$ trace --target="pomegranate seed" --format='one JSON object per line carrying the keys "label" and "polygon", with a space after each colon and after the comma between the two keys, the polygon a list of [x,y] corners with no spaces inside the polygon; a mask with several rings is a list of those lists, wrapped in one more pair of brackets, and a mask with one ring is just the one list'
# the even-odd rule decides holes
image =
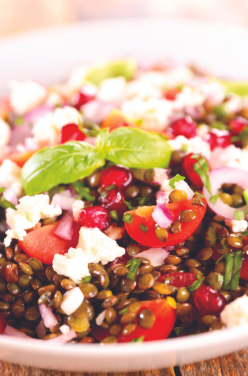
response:
{"label": "pomegranate seed", "polygon": [[80,110],[81,106],[82,106],[89,102],[95,98],[95,95],[85,92],[81,89],[82,90],[74,94],[72,98],[71,103],[77,110]]}
{"label": "pomegranate seed", "polygon": [[171,124],[172,133],[176,136],[182,135],[183,136],[189,139],[196,136],[196,132],[197,124],[190,118],[192,117],[187,116],[187,117],[179,119],[175,121]]}
{"label": "pomegranate seed", "polygon": [[182,174],[188,178],[195,186],[202,186],[203,184],[203,183],[200,177],[194,170],[194,165],[202,156],[200,155],[198,159],[194,159],[190,157],[194,154],[192,153],[191,153],[184,157],[181,170],[182,170]]}
{"label": "pomegranate seed", "polygon": [[230,133],[227,131],[222,131],[215,129],[214,129],[205,136],[205,141],[207,141],[210,145],[211,150],[213,150],[217,147],[227,148],[230,144],[231,146],[231,140]]}
{"label": "pomegranate seed", "polygon": [[240,134],[245,126],[248,126],[248,121],[245,119],[241,117],[238,117],[230,121],[229,125],[230,129],[230,133],[234,136],[236,136]]}
{"label": "pomegranate seed", "polygon": [[100,229],[102,231],[106,230],[110,225],[112,221],[112,219],[110,215],[107,210],[103,207],[99,205],[97,206],[91,206],[83,209],[80,213],[78,219],[80,225],[90,228],[94,228],[96,227]]}
{"label": "pomegranate seed", "polygon": [[165,92],[164,97],[168,100],[172,100],[172,101],[176,99],[177,95],[180,91],[180,90],[176,88],[173,88],[169,89]]}
{"label": "pomegranate seed", "polygon": [[3,314],[1,312],[0,314],[0,334],[4,334],[3,333],[5,330],[7,323],[6,325],[6,320]]}
{"label": "pomegranate seed", "polygon": [[100,185],[104,188],[109,187],[107,186],[113,185],[120,189],[125,188],[132,184],[134,178],[133,174],[130,169],[120,166],[110,166],[101,173],[101,178]]}
{"label": "pomegranate seed", "polygon": [[4,276],[5,280],[9,283],[16,283],[18,280],[18,266],[15,264],[9,264],[5,267],[4,272]]}
{"label": "pomegranate seed", "polygon": [[124,196],[121,191],[120,191],[116,188],[111,189],[113,190],[103,192],[100,199],[101,205],[106,208],[109,212],[112,211],[116,211],[119,218],[121,218],[123,214],[126,210],[126,205],[123,200]]}
{"label": "pomegranate seed", "polygon": [[82,132],[79,129],[78,125],[73,123],[71,123],[62,127],[61,132],[61,142],[62,144],[69,141],[73,140],[80,141],[84,141],[86,137],[86,135]]}
{"label": "pomegranate seed", "polygon": [[201,286],[196,292],[195,294],[194,301],[197,308],[199,312],[202,316],[205,315],[219,315],[221,311],[222,311],[226,304],[226,301],[224,297],[215,289],[209,286]]}

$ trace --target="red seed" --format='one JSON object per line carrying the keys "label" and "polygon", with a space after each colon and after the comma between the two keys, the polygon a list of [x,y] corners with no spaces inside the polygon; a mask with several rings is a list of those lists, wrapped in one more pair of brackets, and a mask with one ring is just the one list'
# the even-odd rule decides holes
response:
{"label": "red seed", "polygon": [[211,150],[213,150],[217,147],[227,148],[230,144],[231,146],[231,140],[230,133],[226,131],[221,131],[216,129],[214,130],[213,130],[206,135],[205,139],[210,145]]}
{"label": "red seed", "polygon": [[194,159],[190,157],[194,154],[192,153],[191,153],[184,157],[182,165],[182,174],[188,178],[195,186],[201,186],[203,185],[202,181],[200,177],[194,170],[194,165],[202,156],[200,155],[198,159]]}
{"label": "red seed", "polygon": [[87,103],[94,99],[95,96],[92,94],[87,93],[83,91],[83,89],[80,90],[80,91],[74,94],[72,98],[71,103],[77,110],[80,110],[81,106],[82,106]]}
{"label": "red seed", "polygon": [[234,136],[235,136],[239,135],[242,131],[244,127],[244,126],[248,126],[248,121],[245,119],[241,117],[236,117],[236,118],[231,121],[230,121],[229,125],[230,129],[230,133]]}
{"label": "red seed", "polygon": [[226,301],[224,297],[215,289],[209,286],[201,286],[196,292],[195,294],[194,301],[197,308],[199,312],[202,316],[207,315],[214,315],[218,316],[225,306],[226,305]]}
{"label": "red seed", "polygon": [[174,136],[178,136],[181,135],[189,139],[196,136],[196,132],[197,124],[188,116],[184,117],[175,121],[171,124],[172,134],[173,132]]}
{"label": "red seed", "polygon": [[110,215],[107,210],[103,207],[99,205],[97,206],[92,206],[85,208],[81,211],[79,215],[78,220],[81,225],[86,227],[93,228],[97,227],[98,228],[102,231],[106,230],[110,225],[112,221],[112,219]]}
{"label": "red seed", "polygon": [[124,167],[118,166],[110,166],[101,173],[101,178],[100,185],[104,188],[109,187],[107,186],[113,185],[118,188],[121,189],[126,188],[131,185],[134,179],[133,173],[132,173],[130,169]]}
{"label": "red seed", "polygon": [[86,137],[86,135],[82,132],[79,129],[78,125],[73,123],[72,123],[65,125],[61,130],[61,142],[62,144],[69,141],[73,140],[80,141],[84,141]]}
{"label": "red seed", "polygon": [[100,198],[101,205],[107,209],[110,212],[115,210],[116,211],[119,218],[121,218],[123,214],[126,210],[126,205],[123,200],[125,198],[121,191],[120,191],[116,188],[111,189],[113,190],[108,191],[104,191]]}

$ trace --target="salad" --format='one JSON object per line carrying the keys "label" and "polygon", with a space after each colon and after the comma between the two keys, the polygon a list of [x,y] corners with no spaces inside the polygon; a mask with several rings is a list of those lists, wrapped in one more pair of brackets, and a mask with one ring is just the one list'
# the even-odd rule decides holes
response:
{"label": "salad", "polygon": [[205,74],[194,68],[161,64],[142,68],[133,58],[77,66],[66,81],[49,86],[33,81],[11,81],[9,96],[0,100],[0,334],[35,339],[46,340],[46,344],[142,342],[189,335],[248,324],[248,85],[244,83],[224,81]]}

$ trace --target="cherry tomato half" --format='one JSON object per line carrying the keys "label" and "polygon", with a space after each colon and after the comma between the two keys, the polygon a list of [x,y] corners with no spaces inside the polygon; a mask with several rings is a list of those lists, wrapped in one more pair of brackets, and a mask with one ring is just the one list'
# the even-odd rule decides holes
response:
{"label": "cherry tomato half", "polygon": [[67,253],[69,248],[71,247],[75,248],[78,242],[80,226],[80,224],[74,222],[73,229],[73,235],[71,240],[65,240],[54,234],[54,232],[59,222],[54,223],[49,225],[43,226],[30,232],[25,236],[23,241],[18,240],[20,245],[23,250],[28,256],[36,258],[45,264],[51,265],[55,254],[63,254]]}
{"label": "cherry tomato half", "polygon": [[181,212],[185,210],[192,210],[196,212],[196,217],[189,222],[185,223],[181,223],[181,231],[176,234],[172,234],[168,232],[168,238],[166,242],[160,241],[156,235],[155,230],[155,222],[152,216],[152,213],[154,209],[154,206],[147,207],[149,206],[140,207],[136,210],[125,212],[132,215],[132,223],[125,223],[126,230],[130,237],[138,242],[138,243],[152,247],[165,247],[175,245],[180,243],[184,241],[192,235],[201,222],[205,214],[206,208],[206,199],[204,198],[202,199],[204,206],[194,205],[192,204],[192,200],[188,200],[166,204],[166,206],[172,214],[175,220],[177,220]]}
{"label": "cherry tomato half", "polygon": [[[149,301],[141,301],[141,307],[138,313],[145,309],[150,309],[154,313],[155,317],[155,321],[153,325],[150,329],[145,329],[141,328],[137,322],[138,321],[137,317],[134,321],[137,325],[133,332],[126,336],[121,333],[117,336],[119,342],[131,342],[132,340],[140,338],[142,336],[144,336],[144,341],[158,340],[167,338],[171,332],[174,326],[176,320],[176,316],[175,309],[170,302],[171,298],[167,299],[160,299]],[[98,341],[101,341],[105,338],[111,335],[108,330],[96,325],[93,325],[91,333]],[[124,324],[125,327],[128,324]]]}

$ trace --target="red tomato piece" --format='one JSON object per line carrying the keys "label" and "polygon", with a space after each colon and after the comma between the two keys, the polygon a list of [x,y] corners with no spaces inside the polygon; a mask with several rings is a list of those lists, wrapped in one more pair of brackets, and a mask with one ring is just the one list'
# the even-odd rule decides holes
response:
{"label": "red tomato piece", "polygon": [[55,254],[63,254],[67,253],[70,247],[75,248],[78,242],[80,226],[80,224],[74,222],[73,229],[73,236],[71,240],[65,240],[54,234],[54,232],[59,222],[54,223],[49,225],[43,226],[30,232],[25,236],[23,241],[18,240],[20,245],[23,250],[28,256],[38,258],[43,264],[51,265]]}
{"label": "red tomato piece", "polygon": [[[154,205],[149,207],[145,206],[139,208],[135,210],[126,212],[132,215],[132,223],[125,223],[125,227],[130,237],[139,243],[148,246],[156,248],[157,247],[165,247],[175,245],[180,243],[184,241],[192,235],[201,222],[205,214],[206,210],[206,199],[202,198],[203,202],[205,206],[193,205],[192,200],[188,200],[166,204],[166,206],[172,214],[175,220],[177,220],[181,211],[186,210],[194,210],[196,213],[196,218],[189,222],[185,223],[181,223],[181,231],[176,234],[169,234],[167,242],[161,242],[157,237],[155,233],[155,222],[152,216],[152,213],[154,209]],[[143,233],[144,225],[147,230]]]}
{"label": "red tomato piece", "polygon": [[214,315],[219,316],[220,313],[224,308],[227,302],[223,295],[219,293],[216,289],[209,286],[201,286],[196,292],[194,297],[194,301],[197,308],[199,312],[202,316],[207,315]]}
{"label": "red tomato piece", "polygon": [[[131,334],[124,336],[121,334],[118,335],[118,342],[130,342],[134,339],[141,338],[139,337],[144,336],[144,341],[148,341],[164,339],[168,337],[172,330],[174,326],[176,320],[176,316],[175,309],[171,305],[167,299],[158,299],[151,301],[141,301],[141,307],[138,313],[145,309],[150,309],[154,313],[156,318],[153,326],[149,329],[145,329],[141,328],[137,322],[138,321],[137,317],[134,321],[137,325],[135,330]],[[102,340],[110,335],[109,331],[100,327],[101,326],[93,325],[91,333],[98,341],[102,341]],[[125,327],[128,324],[124,324]]]}
{"label": "red tomato piece", "polygon": [[179,272],[175,273],[171,273],[160,276],[158,280],[159,282],[163,282],[165,279],[169,277],[171,280],[170,285],[174,286],[178,288],[183,287],[190,287],[197,279],[195,274],[193,273],[182,273]]}
{"label": "red tomato piece", "polygon": [[77,124],[73,123],[69,123],[62,127],[61,132],[61,142],[62,144],[72,140],[80,141],[84,141],[86,137],[86,135],[82,132],[80,130]]}
{"label": "red tomato piece", "polygon": [[24,167],[23,166],[27,161],[37,150],[32,150],[34,151],[29,151],[18,153],[13,153],[6,156],[2,159],[0,159],[0,166],[4,160],[5,159],[9,159],[14,162],[20,167]]}
{"label": "red tomato piece", "polygon": [[202,156],[200,155],[198,159],[191,158],[193,154],[194,153],[191,153],[184,157],[181,169],[182,169],[182,175],[186,176],[195,186],[202,186],[203,184],[202,180],[198,174],[194,171],[194,165]]}

